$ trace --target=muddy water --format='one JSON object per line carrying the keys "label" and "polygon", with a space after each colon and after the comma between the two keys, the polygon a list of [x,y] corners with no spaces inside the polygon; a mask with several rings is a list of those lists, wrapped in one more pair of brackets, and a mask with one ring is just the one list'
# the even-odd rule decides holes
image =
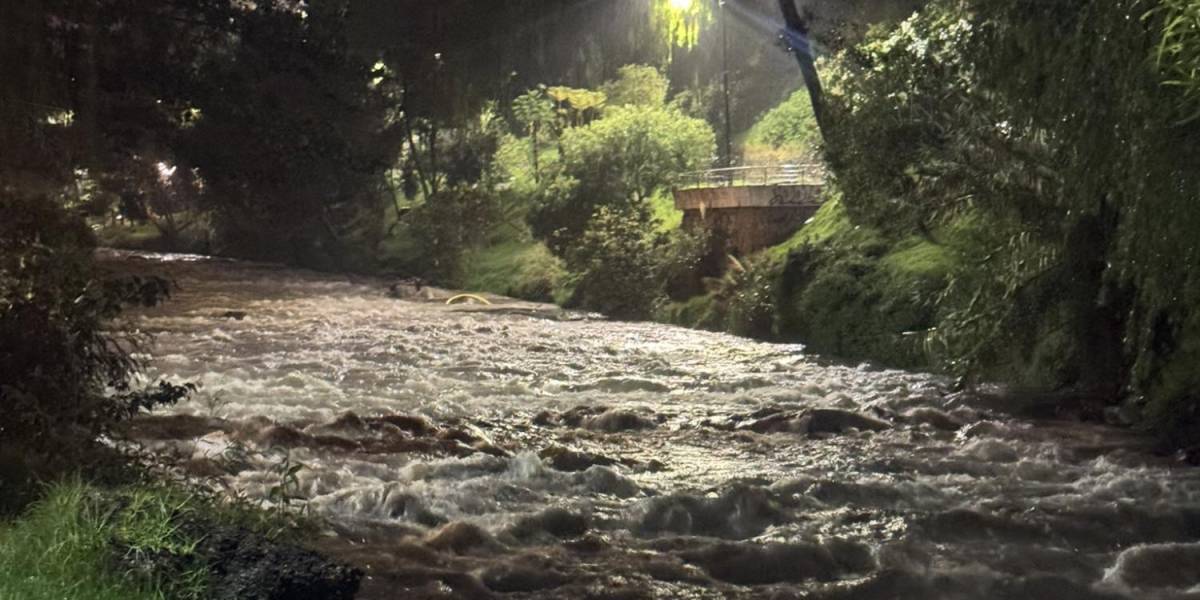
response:
{"label": "muddy water", "polygon": [[501,301],[488,306],[388,297],[386,283],[194,257],[107,255],[117,268],[170,275],[181,286],[172,303],[133,316],[137,325],[158,335],[149,353],[152,375],[198,382],[198,395],[162,416],[141,420],[133,430],[148,448],[237,493],[326,516],[337,534],[322,542],[325,550],[366,569],[365,598],[1200,598],[1200,472],[1148,453],[1143,440],[1119,431],[1075,423],[1026,421],[999,413],[994,403],[947,391],[946,383],[932,376],[833,363],[805,353],[800,346],[771,344],[653,324],[618,323],[545,306]]}

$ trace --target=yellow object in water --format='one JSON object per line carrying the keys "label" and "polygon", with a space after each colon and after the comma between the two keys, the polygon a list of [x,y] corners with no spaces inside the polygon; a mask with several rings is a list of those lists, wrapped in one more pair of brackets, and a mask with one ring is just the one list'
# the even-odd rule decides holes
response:
{"label": "yellow object in water", "polygon": [[451,305],[456,304],[470,300],[485,305],[491,305],[492,303],[485,298],[481,296],[473,294],[461,294],[449,298],[446,302],[447,305]]}

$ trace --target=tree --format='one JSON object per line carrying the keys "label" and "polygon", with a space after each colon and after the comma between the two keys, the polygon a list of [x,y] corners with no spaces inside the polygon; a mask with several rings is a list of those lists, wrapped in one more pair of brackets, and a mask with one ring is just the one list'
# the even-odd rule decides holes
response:
{"label": "tree", "polygon": [[181,150],[187,164],[199,168],[214,206],[219,239],[229,253],[321,266],[364,260],[348,256],[357,250],[370,250],[380,237],[386,172],[393,167],[400,145],[400,127],[387,121],[387,97],[369,85],[374,76],[371,67],[349,53],[344,37],[345,17],[337,2],[311,6],[304,15],[265,2],[239,15],[236,43],[229,58],[217,54],[202,64],[196,79],[203,84],[194,101],[202,116],[186,133]]}
{"label": "tree", "polygon": [[621,206],[648,216],[646,200],[680,174],[700,169],[711,163],[715,150],[715,135],[705,121],[687,117],[672,108],[621,107],[609,109],[602,118],[586,126],[569,129],[561,137],[561,171],[549,185],[540,205],[531,214],[531,224],[536,235],[546,240],[553,251],[561,254],[584,230],[593,213],[601,206]]}
{"label": "tree", "polygon": [[535,182],[540,182],[541,177],[539,161],[541,139],[540,134],[545,130],[552,129],[555,116],[554,104],[547,94],[544,88],[540,87],[529,91],[515,99],[512,105],[514,116],[529,138],[531,151],[531,160]]}
{"label": "tree", "polygon": [[168,292],[167,282],[156,279],[102,279],[92,265],[94,242],[86,224],[61,208],[53,199],[0,192],[0,408],[0,443],[16,443],[35,450],[61,454],[92,444],[98,435],[145,408],[177,401],[190,391],[190,387],[165,384],[140,392],[132,388],[139,364],[131,353],[142,339],[112,324],[123,308],[131,304],[154,305]]}
{"label": "tree", "polygon": [[1200,263],[1194,232],[1199,227],[1200,131],[1185,74],[1195,45],[1189,24],[1177,29],[1183,4],[1172,2],[993,2],[948,0],[934,3],[893,30],[876,32],[862,45],[846,51],[827,74],[831,83],[827,106],[836,134],[825,141],[839,159],[833,165],[851,219],[895,233],[931,237],[939,225],[981,223],[964,249],[963,264],[940,299],[941,322],[934,335],[946,348],[949,367],[961,373],[1068,391],[1101,404],[1123,398],[1177,445],[1200,442],[1200,399],[1193,365],[1200,357],[1200,282],[1191,266]]}
{"label": "tree", "polygon": [[607,104],[614,107],[631,106],[662,107],[666,102],[670,82],[657,68],[647,65],[626,65],[619,70],[617,79],[603,85],[601,89],[607,97]]}

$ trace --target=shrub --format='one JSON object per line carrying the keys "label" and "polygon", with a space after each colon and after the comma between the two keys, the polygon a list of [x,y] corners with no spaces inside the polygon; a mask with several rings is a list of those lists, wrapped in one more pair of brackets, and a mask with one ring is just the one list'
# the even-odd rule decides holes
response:
{"label": "shrub", "polygon": [[590,221],[584,234],[568,253],[567,264],[577,278],[574,303],[619,318],[636,319],[648,317],[657,303],[662,299],[662,284],[657,276],[656,245],[646,222],[633,212],[601,207]]}
{"label": "shrub", "polygon": [[820,142],[820,137],[808,92],[802,89],[794,93],[783,103],[767,112],[749,132],[747,141],[753,144],[760,144],[776,149],[788,148],[802,151],[811,155]]}
{"label": "shrub", "polygon": [[490,194],[473,187],[461,186],[439,192],[411,211],[407,216],[407,222],[418,244],[419,256],[415,258],[417,264],[409,266],[414,272],[445,285],[460,285],[463,279],[463,258],[470,249],[485,242],[484,236],[494,222],[497,211],[496,199]]}
{"label": "shrub", "polygon": [[620,107],[608,110],[603,118],[583,127],[572,128],[562,135],[560,174],[545,183],[537,205],[530,215],[530,223],[535,235],[544,240],[555,254],[563,255],[572,242],[582,235],[597,208],[607,205],[621,211],[630,210],[645,211],[648,199],[680,173],[701,169],[711,160],[715,147],[714,134],[705,122],[688,117],[671,108]]}
{"label": "shrub", "polygon": [[57,203],[46,198],[23,197],[5,193],[0,199],[0,407],[0,439],[60,452],[92,439],[119,421],[147,407],[179,400],[190,388],[163,383],[149,391],[131,390],[132,378],[139,366],[131,353],[141,341],[136,335],[109,328],[111,323],[128,304],[153,305],[168,294],[168,283],[155,277],[104,281],[97,277],[92,261],[93,238],[81,220],[68,215]]}

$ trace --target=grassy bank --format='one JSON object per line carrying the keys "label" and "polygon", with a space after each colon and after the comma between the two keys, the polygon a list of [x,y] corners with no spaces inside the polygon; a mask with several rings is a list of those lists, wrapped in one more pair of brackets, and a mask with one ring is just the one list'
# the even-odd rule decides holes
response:
{"label": "grassy bank", "polygon": [[215,510],[212,504],[180,490],[164,486],[134,486],[104,490],[76,478],[48,486],[45,496],[19,517],[0,526],[0,598],[16,600],[120,600],[200,597],[206,588],[206,573],[200,564],[181,573],[137,572],[136,565],[163,554],[190,557],[202,540],[184,527],[181,519],[203,515],[209,520],[232,522],[236,519]]}
{"label": "grassy bank", "polygon": [[[249,505],[152,479],[120,484],[92,483],[78,477],[69,477],[35,490],[40,499],[0,522],[0,600],[154,600],[220,597],[320,598],[352,598],[359,576],[356,571],[332,564],[299,546],[312,530],[289,514]],[[18,491],[5,484],[5,494]]]}
{"label": "grassy bank", "polygon": [[956,231],[935,232],[935,236],[892,239],[875,230],[853,225],[839,200],[833,197],[809,223],[784,243],[767,249],[734,266],[721,281],[710,284],[710,293],[666,307],[659,315],[662,320],[686,326],[734,332],[770,339],[802,342],[819,353],[855,360],[872,360],[897,367],[928,368],[934,364],[925,343],[928,331],[936,327],[938,315],[933,300],[945,287],[951,273],[960,266],[961,251],[957,245],[964,237]]}

